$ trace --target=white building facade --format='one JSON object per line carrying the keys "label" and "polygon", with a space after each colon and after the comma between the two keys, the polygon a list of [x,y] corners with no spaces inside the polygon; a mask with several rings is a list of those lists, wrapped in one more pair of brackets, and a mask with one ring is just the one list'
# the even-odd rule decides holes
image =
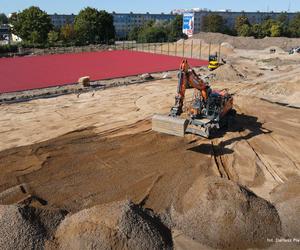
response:
{"label": "white building facade", "polygon": [[[126,38],[131,30],[135,27],[139,27],[149,21],[161,21],[161,22],[173,20],[176,16],[175,14],[163,14],[165,13],[158,14],[142,13],[144,14],[132,13],[118,13],[112,12],[114,23],[117,38]],[[53,25],[58,28],[62,27],[66,24],[73,24],[76,16],[75,14],[69,15],[54,14],[50,16]]]}

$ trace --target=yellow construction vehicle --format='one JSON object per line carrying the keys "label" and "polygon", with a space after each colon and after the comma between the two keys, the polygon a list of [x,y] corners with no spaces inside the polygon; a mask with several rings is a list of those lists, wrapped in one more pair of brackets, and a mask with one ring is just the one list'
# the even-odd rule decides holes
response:
{"label": "yellow construction vehicle", "polygon": [[217,69],[220,65],[219,60],[217,52],[215,55],[209,55],[209,60],[208,69],[211,71]]}

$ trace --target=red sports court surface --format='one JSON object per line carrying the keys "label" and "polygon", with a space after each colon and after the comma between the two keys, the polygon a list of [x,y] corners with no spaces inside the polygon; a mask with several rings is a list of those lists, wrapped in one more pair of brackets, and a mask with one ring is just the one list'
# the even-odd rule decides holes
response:
{"label": "red sports court surface", "polygon": [[[145,73],[152,73],[178,69],[182,58],[173,56],[162,55],[133,51],[113,51],[95,52],[53,55],[11,58],[4,58],[0,59],[0,93],[11,92],[48,87],[64,85],[77,82],[79,77],[86,76],[90,76],[91,80],[100,80],[137,75]],[[189,59],[189,64],[193,67],[207,65],[207,61],[193,59]]]}

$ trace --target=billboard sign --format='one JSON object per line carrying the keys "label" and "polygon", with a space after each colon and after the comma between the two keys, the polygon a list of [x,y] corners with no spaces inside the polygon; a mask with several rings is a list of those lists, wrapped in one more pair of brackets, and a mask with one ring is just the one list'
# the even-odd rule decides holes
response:
{"label": "billboard sign", "polygon": [[183,33],[190,37],[193,35],[194,31],[194,13],[184,13],[183,16]]}

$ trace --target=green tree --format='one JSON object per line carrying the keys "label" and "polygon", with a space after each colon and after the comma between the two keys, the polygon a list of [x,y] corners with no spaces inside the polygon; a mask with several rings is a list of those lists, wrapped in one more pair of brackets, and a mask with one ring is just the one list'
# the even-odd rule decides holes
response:
{"label": "green tree", "polygon": [[181,38],[185,38],[186,36],[187,35],[183,34],[182,29],[183,23],[183,19],[182,15],[176,15],[175,19],[170,22],[169,26],[165,27],[168,28],[169,28],[168,33],[168,40],[171,41],[175,41]]}
{"label": "green tree", "polygon": [[289,22],[288,16],[287,13],[282,13],[277,17],[277,21],[281,23],[284,23],[288,24]]}
{"label": "green tree", "polygon": [[103,10],[99,12],[100,24],[101,22],[100,37],[99,35],[100,41],[106,42],[105,41],[115,40],[115,28],[113,22],[113,16],[105,11],[103,11]]}
{"label": "green tree", "polygon": [[289,27],[289,31],[292,37],[300,37],[300,13],[298,13],[290,22]]}
{"label": "green tree", "polygon": [[0,25],[3,24],[8,24],[8,18],[4,13],[0,13]]}
{"label": "green tree", "polygon": [[270,37],[271,35],[271,30],[272,26],[277,24],[277,22],[275,20],[271,19],[267,19],[263,21],[261,25],[262,33],[262,37],[266,37],[266,36]]}
{"label": "green tree", "polygon": [[244,15],[240,15],[242,16],[238,16],[235,20],[235,29],[238,34],[240,29],[243,25],[247,25],[250,26],[250,24],[248,19],[249,18]]}
{"label": "green tree", "polygon": [[206,32],[221,32],[221,34],[224,30],[224,21],[222,17],[222,16],[215,14],[209,14],[203,18],[203,25],[202,30]]}
{"label": "green tree", "polygon": [[49,32],[48,35],[48,40],[49,44],[53,45],[54,44],[57,42],[58,42],[59,38],[59,32],[58,32],[54,30],[53,30]]}
{"label": "green tree", "polygon": [[168,40],[168,36],[167,32],[163,26],[157,27],[153,26],[151,27],[147,27],[146,25],[146,27],[142,29],[138,36],[138,41],[141,42],[145,42],[149,43],[154,42],[161,42],[166,41]]}
{"label": "green tree", "polygon": [[47,42],[48,34],[52,28],[51,20],[48,14],[37,7],[31,6],[33,7],[28,8],[17,14],[11,18],[14,33],[23,39],[24,41],[36,44],[44,44]]}
{"label": "green tree", "polygon": [[281,24],[276,23],[272,25],[270,30],[271,32],[271,37],[280,37],[282,34],[282,29],[280,25]]}
{"label": "green tree", "polygon": [[130,30],[130,31],[128,35],[128,39],[132,41],[135,41],[133,40],[137,41],[138,39],[139,34],[141,31],[141,27],[136,26],[134,27]]}
{"label": "green tree", "polygon": [[29,41],[34,45],[38,44],[40,41],[39,33],[36,31],[32,31],[30,34],[30,36],[28,41]]}
{"label": "green tree", "polygon": [[277,17],[277,21],[280,26],[281,34],[282,35],[288,37],[290,36],[289,27],[289,19],[287,14],[286,13],[282,13]]}
{"label": "green tree", "polygon": [[71,24],[67,24],[63,26],[62,26],[60,30],[60,36],[62,40],[66,43],[69,43],[74,42],[76,36],[74,28],[75,27]]}
{"label": "green tree", "polygon": [[113,23],[113,16],[105,11],[99,11],[93,8],[87,7],[79,12],[75,19],[74,25],[74,29],[79,42],[83,44],[93,43],[99,43],[108,41],[115,38],[115,31]]}
{"label": "green tree", "polygon": [[252,27],[252,32],[251,30],[252,35],[256,38],[263,38],[262,28],[261,24],[254,24]]}
{"label": "green tree", "polygon": [[252,35],[252,31],[251,26],[247,24],[243,24],[240,28],[239,26],[238,33],[238,35],[241,36],[247,37]]}

